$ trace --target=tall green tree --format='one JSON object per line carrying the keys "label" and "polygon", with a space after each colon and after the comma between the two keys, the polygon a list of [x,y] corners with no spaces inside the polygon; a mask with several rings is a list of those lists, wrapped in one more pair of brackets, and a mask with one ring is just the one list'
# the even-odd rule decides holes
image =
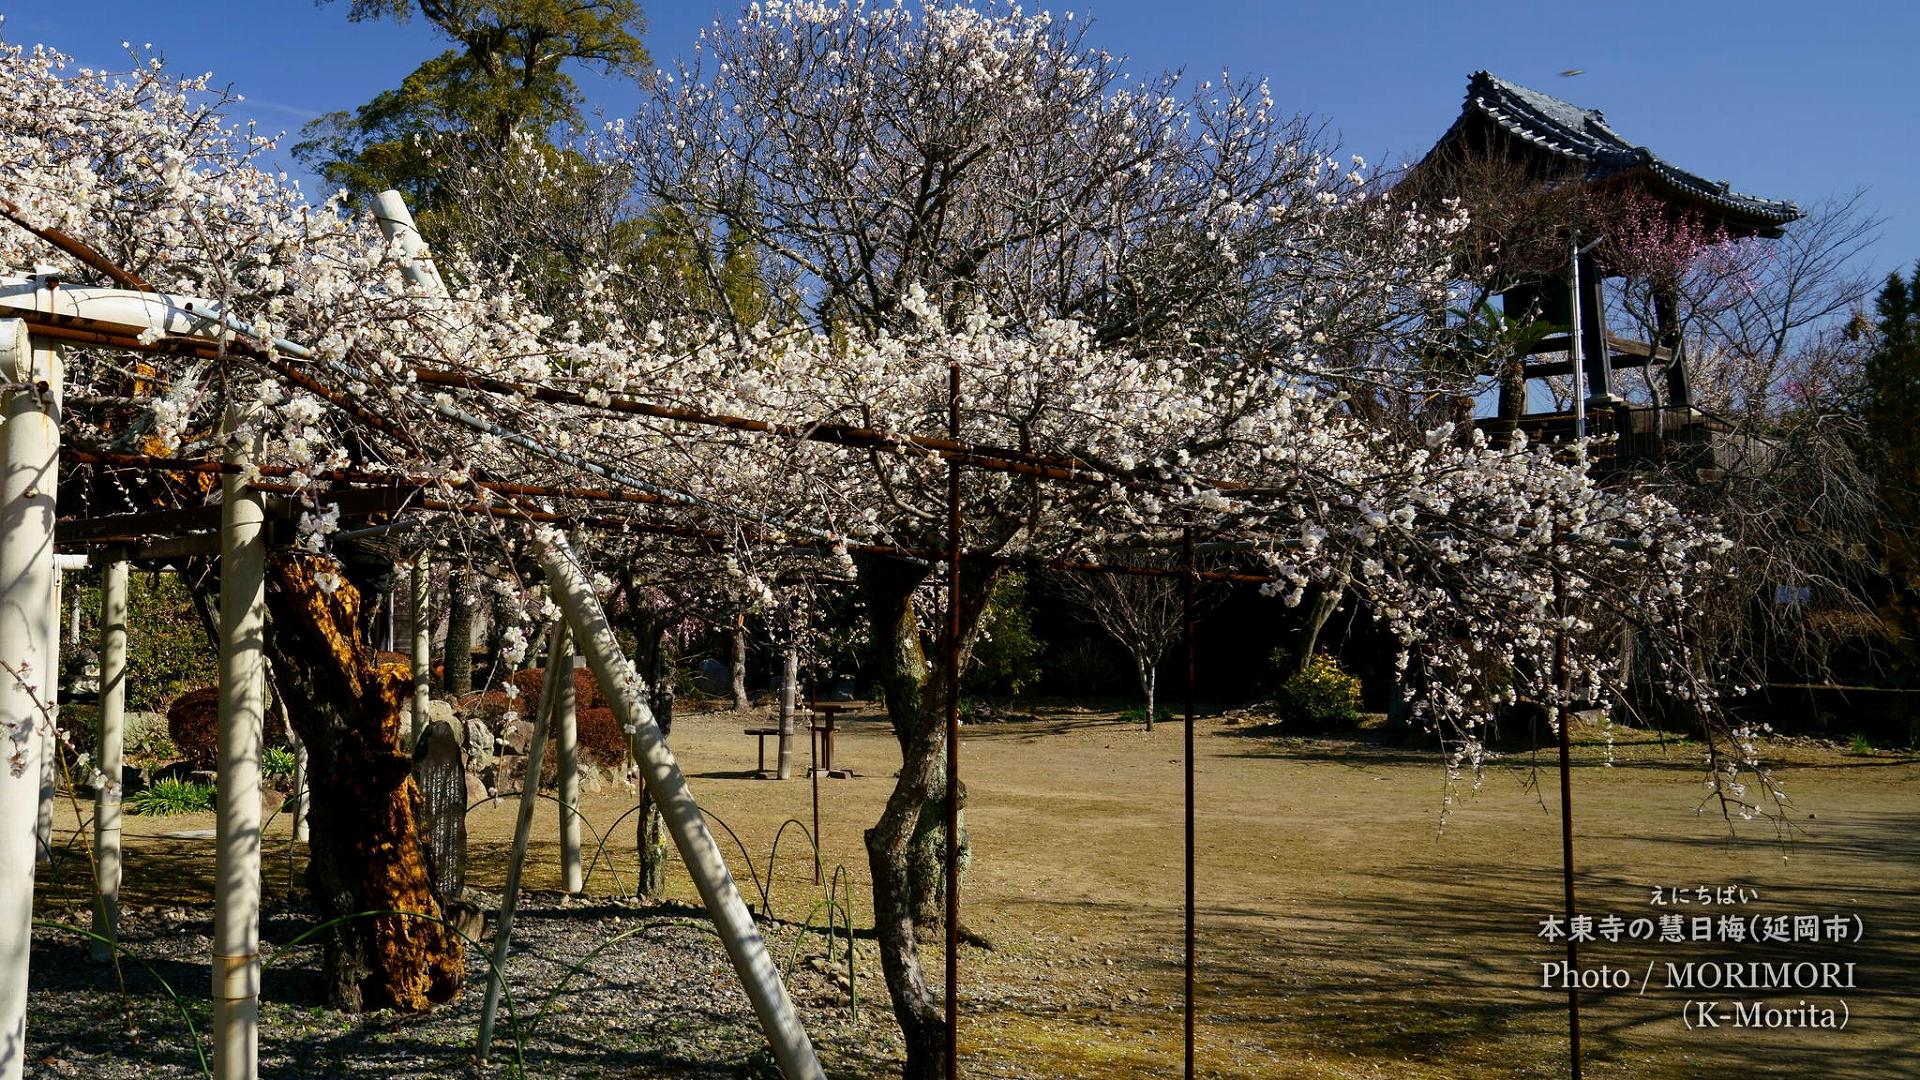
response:
{"label": "tall green tree", "polygon": [[426,19],[451,47],[422,64],[396,88],[384,91],[351,113],[335,112],[309,123],[294,153],[324,178],[360,197],[392,186],[405,193],[418,211],[442,210],[453,197],[439,181],[444,157],[461,154],[504,155],[517,135],[545,145],[555,127],[578,127],[583,99],[569,68],[579,65],[615,76],[643,79],[650,59],[640,39],[645,23],[635,0],[350,0],[349,18],[354,21]]}
{"label": "tall green tree", "polygon": [[1909,279],[1894,271],[1875,300],[1878,340],[1865,361],[1865,417],[1883,495],[1904,526],[1913,526],[1920,517],[1920,265]]}
{"label": "tall green tree", "polygon": [[1875,300],[1875,337],[1863,367],[1863,405],[1868,461],[1886,517],[1882,549],[1889,587],[1883,595],[1881,615],[1901,644],[1893,659],[1905,681],[1920,673],[1920,265],[1908,279],[1892,272]]}

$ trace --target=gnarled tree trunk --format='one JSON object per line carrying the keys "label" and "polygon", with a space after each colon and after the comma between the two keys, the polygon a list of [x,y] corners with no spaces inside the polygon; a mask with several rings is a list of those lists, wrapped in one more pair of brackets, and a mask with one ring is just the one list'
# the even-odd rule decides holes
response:
{"label": "gnarled tree trunk", "polygon": [[311,803],[308,884],[325,920],[367,911],[410,912],[432,918],[388,914],[348,920],[326,932],[324,966],[330,1002],[349,1011],[389,1008],[418,1012],[453,999],[465,979],[465,961],[460,938],[439,922],[444,905],[434,889],[419,832],[420,796],[402,740],[410,725],[411,670],[404,656],[375,653],[356,631],[361,594],[349,583],[322,589],[320,575],[339,572],[330,558],[292,553],[274,557],[267,571],[267,598],[272,621],[270,645],[289,719],[307,747]]}
{"label": "gnarled tree trunk", "polygon": [[[928,985],[917,951],[918,940],[938,934],[944,924],[945,665],[930,665],[916,624],[911,595],[929,571],[923,566],[885,557],[857,556],[861,588],[877,652],[875,667],[902,755],[901,773],[879,822],[865,834],[872,884],[876,935],[889,996],[907,1048],[903,1075],[909,1080],[934,1080],[941,1075],[946,1041],[942,1001]],[[976,630],[992,580],[987,574],[964,580],[961,599],[962,659]],[[960,841],[964,861],[967,844],[963,819]]]}
{"label": "gnarled tree trunk", "polygon": [[450,696],[464,695],[472,690],[472,622],[474,611],[474,599],[471,593],[471,576],[466,570],[456,569],[448,575],[448,600],[449,610],[443,667],[445,692]]}

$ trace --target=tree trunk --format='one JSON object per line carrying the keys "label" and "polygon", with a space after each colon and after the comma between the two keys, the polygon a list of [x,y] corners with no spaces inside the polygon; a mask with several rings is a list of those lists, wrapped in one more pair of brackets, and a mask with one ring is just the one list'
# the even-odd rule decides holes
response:
{"label": "tree trunk", "polygon": [[1331,583],[1315,586],[1308,591],[1308,598],[1301,608],[1304,618],[1303,623],[1290,638],[1289,653],[1289,667],[1280,674],[1283,680],[1305,672],[1316,650],[1321,632],[1344,596],[1348,577],[1347,568],[1344,564],[1341,572]]}
{"label": "tree trunk", "polygon": [[[668,840],[659,811],[647,794],[644,773],[639,773],[637,790],[640,806],[636,828],[636,840],[639,865],[635,894],[642,899],[657,899],[664,896],[669,858]],[[673,726],[675,653],[670,632],[663,628],[657,632],[649,690],[651,710],[663,736],[670,738]]]}
{"label": "tree trunk", "polygon": [[747,652],[748,647],[745,612],[740,612],[737,616],[732,635],[731,673],[732,707],[735,711],[746,711],[750,706],[746,685]]}
{"label": "tree trunk", "polygon": [[450,697],[470,693],[472,686],[472,621],[474,610],[473,598],[470,592],[470,574],[462,569],[454,569],[448,575],[448,623],[443,664],[445,693]]}
{"label": "tree trunk", "polygon": [[[920,639],[912,603],[913,592],[928,572],[925,567],[883,557],[857,556],[860,585],[878,653],[875,666],[903,757],[899,777],[878,823],[865,834],[872,883],[876,936],[889,995],[907,1049],[903,1075],[909,1080],[936,1080],[942,1073],[946,1040],[941,1000],[928,985],[917,953],[919,941],[941,931],[944,911],[945,685],[942,666],[931,667]],[[980,580],[965,582],[961,599],[962,658],[977,626],[991,578],[980,574]],[[962,867],[966,862],[966,832],[961,820]]]}
{"label": "tree trunk", "polygon": [[1156,718],[1157,663],[1143,662],[1140,666],[1140,678],[1146,701],[1146,731],[1152,732]]}
{"label": "tree trunk", "polygon": [[[410,726],[411,670],[403,659],[380,660],[356,632],[360,594],[346,583],[329,593],[320,586],[316,575],[335,569],[331,559],[286,553],[271,560],[266,578],[273,653],[288,718],[308,749],[310,805],[309,887],[324,920],[367,911],[400,911],[441,918],[444,906],[432,883],[418,825],[421,801],[401,739]],[[330,1002],[352,1012],[383,1008],[419,1012],[456,997],[465,978],[465,958],[459,938],[440,922],[400,915],[377,915],[345,921],[326,933],[324,967]]]}

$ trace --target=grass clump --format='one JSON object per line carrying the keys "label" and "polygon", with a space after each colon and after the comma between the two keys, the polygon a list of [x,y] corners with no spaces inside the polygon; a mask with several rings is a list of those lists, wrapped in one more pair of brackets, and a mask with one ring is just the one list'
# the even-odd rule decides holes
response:
{"label": "grass clump", "polygon": [[214,785],[191,780],[166,778],[126,798],[125,806],[129,813],[146,816],[168,816],[213,811],[216,801],[216,790]]}

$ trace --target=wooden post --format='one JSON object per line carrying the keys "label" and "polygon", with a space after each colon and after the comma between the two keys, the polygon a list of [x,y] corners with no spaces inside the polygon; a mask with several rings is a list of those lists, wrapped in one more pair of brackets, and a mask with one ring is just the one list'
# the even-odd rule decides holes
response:
{"label": "wooden post", "polygon": [[50,861],[52,854],[53,816],[59,748],[57,733],[59,703],[62,588],[61,557],[56,555],[50,581],[48,601],[38,611],[44,623],[39,639],[45,643],[40,665],[44,676],[41,686],[41,699],[46,722],[45,743],[40,760],[35,829],[37,860]]}
{"label": "wooden post", "polygon": [[[212,970],[214,1074],[217,1080],[248,1080],[257,1075],[258,1001],[259,984],[258,921],[260,898],[261,800],[260,762],[266,695],[264,655],[265,571],[264,505],[238,474],[223,479],[220,569],[219,714],[217,753],[216,865]],[[229,444],[227,460],[244,465],[258,448]],[[240,438],[236,415],[230,412],[226,426],[229,439]]]}
{"label": "wooden post", "polygon": [[557,756],[557,787],[563,890],[570,895],[580,893],[584,886],[582,859],[582,823],[579,810],[580,791],[576,716],[575,657],[569,637],[563,654],[548,658],[547,678],[557,680],[554,687],[554,725]]}
{"label": "wooden post", "polygon": [[410,617],[413,696],[411,727],[412,739],[417,742],[426,725],[427,709],[431,699],[431,640],[430,561],[428,552],[423,549],[414,560],[410,576]]}
{"label": "wooden post", "polygon": [[[93,925],[94,933],[117,941],[117,896],[122,876],[121,829],[125,683],[127,657],[128,561],[117,552],[104,566],[100,624],[101,640],[98,754],[102,779],[96,790],[95,824],[96,900]],[[107,942],[95,940],[91,949],[95,959],[110,959],[113,950]]]}
{"label": "wooden post", "polygon": [[19,1080],[24,1063],[40,758],[48,750],[40,688],[49,681],[43,608],[51,594],[61,379],[60,356],[54,348],[34,348],[23,321],[0,319],[0,379],[19,387],[0,398],[0,619],[0,659],[12,672],[0,674],[0,749],[8,760],[0,768],[0,1080]]}

